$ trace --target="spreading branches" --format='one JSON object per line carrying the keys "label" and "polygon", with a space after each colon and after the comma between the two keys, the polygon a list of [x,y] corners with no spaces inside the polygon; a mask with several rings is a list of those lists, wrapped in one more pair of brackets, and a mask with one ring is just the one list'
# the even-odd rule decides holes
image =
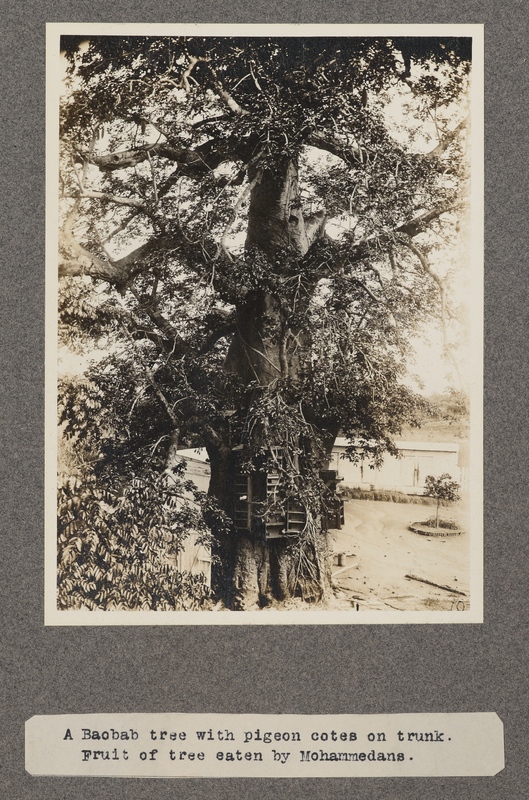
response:
{"label": "spreading branches", "polygon": [[[176,428],[180,425],[178,418],[174,412],[165,395],[156,380],[154,373],[146,363],[140,358],[141,363],[149,382],[175,428]],[[121,324],[121,328],[125,336],[132,344],[134,347],[134,339],[127,327],[123,324]]]}
{"label": "spreading branches", "polygon": [[468,118],[464,118],[454,129],[446,133],[440,140],[436,147],[427,153],[427,158],[432,159],[438,158],[443,155],[452,143],[466,128],[469,122]]}

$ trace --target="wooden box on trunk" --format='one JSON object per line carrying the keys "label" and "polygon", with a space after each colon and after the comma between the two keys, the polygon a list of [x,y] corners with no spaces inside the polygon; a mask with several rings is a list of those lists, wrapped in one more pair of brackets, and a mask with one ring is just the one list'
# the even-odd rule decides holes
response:
{"label": "wooden box on trunk", "polygon": [[[248,474],[241,471],[240,465],[236,464],[234,479],[234,502],[233,517],[236,528],[256,534],[266,540],[302,534],[306,524],[306,513],[302,505],[293,497],[285,498],[281,504],[280,497],[280,471],[269,467],[265,470]],[[323,529],[341,528],[344,523],[344,503],[336,493],[336,486],[340,479],[334,470],[322,470],[320,476],[327,488],[329,495],[326,499],[326,511],[323,517]]]}

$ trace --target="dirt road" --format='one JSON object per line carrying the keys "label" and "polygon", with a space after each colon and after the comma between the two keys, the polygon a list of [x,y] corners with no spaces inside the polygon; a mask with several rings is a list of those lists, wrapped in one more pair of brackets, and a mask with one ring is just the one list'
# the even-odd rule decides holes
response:
{"label": "dirt road", "polygon": [[[333,566],[333,580],[339,592],[338,596],[348,601],[359,610],[446,610],[467,608],[469,601],[469,533],[448,537],[427,537],[409,531],[408,527],[411,523],[429,518],[435,509],[421,505],[359,500],[352,500],[345,503],[345,526],[339,531],[331,531],[334,553],[346,553],[345,566]],[[440,512],[446,517],[457,520],[467,531],[465,509],[458,507]],[[439,586],[405,577],[414,576]]]}

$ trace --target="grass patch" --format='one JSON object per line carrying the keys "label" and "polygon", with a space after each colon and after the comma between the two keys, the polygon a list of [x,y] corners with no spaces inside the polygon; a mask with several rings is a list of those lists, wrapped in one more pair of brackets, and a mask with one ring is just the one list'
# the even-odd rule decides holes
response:
{"label": "grass patch", "polygon": [[[394,490],[367,490],[349,487],[341,487],[340,494],[343,499],[353,500],[370,500],[408,504],[417,504],[429,506],[435,506],[437,502],[435,498],[422,495],[410,495]],[[441,501],[440,506],[449,506],[452,504],[447,501]]]}
{"label": "grass patch", "polygon": [[455,521],[439,518],[436,526],[436,521],[435,517],[432,517],[427,520],[419,524],[433,528],[438,528],[452,530],[458,530],[460,526]]}

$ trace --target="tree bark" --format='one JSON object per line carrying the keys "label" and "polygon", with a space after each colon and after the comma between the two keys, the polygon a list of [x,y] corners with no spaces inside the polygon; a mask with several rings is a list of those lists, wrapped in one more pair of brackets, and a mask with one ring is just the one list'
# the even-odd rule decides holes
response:
{"label": "tree bark", "polygon": [[[223,534],[217,537],[217,555],[222,565],[221,569],[214,568],[214,589],[230,609],[244,609],[261,607],[275,601],[285,601],[294,594],[303,594],[292,576],[299,567],[299,542],[285,536],[266,540],[263,531],[235,528],[229,535]],[[262,254],[273,263],[275,271],[287,270],[289,260],[302,258],[316,239],[323,234],[325,216],[322,212],[305,219],[302,212],[299,192],[297,163],[293,160],[286,160],[274,170],[267,170],[255,180],[256,175],[248,177],[255,182],[251,193],[246,246],[248,253]],[[297,380],[299,367],[296,349],[288,339],[289,332],[285,319],[284,299],[264,290],[253,290],[246,293],[236,308],[236,327],[224,368],[234,373],[246,384],[257,383],[266,390],[279,379]],[[230,516],[234,506],[234,461],[227,453],[233,443],[227,443],[223,458],[216,452],[211,458],[211,492]],[[327,535],[321,528],[312,539],[305,555],[313,559],[320,586],[312,591],[311,600],[322,598],[330,586],[327,552]]]}

